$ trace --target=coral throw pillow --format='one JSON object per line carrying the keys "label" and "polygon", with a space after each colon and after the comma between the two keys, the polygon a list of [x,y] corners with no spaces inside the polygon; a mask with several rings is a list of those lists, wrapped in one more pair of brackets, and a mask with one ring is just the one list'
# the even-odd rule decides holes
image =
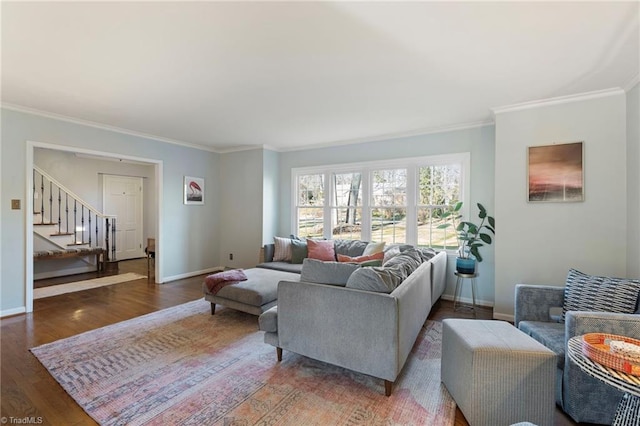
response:
{"label": "coral throw pillow", "polygon": [[384,253],[380,252],[371,255],[352,257],[345,255],[337,254],[337,258],[339,262],[343,262],[360,263],[366,262],[374,260],[384,260]]}
{"label": "coral throw pillow", "polygon": [[315,240],[307,239],[308,258],[326,261],[336,261],[335,254],[334,245],[333,241],[329,240]]}

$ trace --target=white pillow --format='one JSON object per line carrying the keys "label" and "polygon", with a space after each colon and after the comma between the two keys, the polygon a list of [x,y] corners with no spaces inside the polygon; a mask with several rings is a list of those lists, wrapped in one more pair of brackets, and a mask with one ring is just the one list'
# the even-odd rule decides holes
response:
{"label": "white pillow", "polygon": [[274,237],[274,243],[275,247],[274,252],[273,261],[286,261],[290,262],[292,258],[292,253],[291,240],[290,238]]}
{"label": "white pillow", "polygon": [[378,253],[383,252],[385,246],[385,242],[381,242],[377,243],[369,242],[371,243],[368,243],[362,255],[365,256],[372,255]]}

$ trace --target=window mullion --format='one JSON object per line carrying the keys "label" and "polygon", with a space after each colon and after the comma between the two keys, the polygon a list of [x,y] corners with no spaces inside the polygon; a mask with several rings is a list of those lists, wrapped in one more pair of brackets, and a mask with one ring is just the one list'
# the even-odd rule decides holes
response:
{"label": "window mullion", "polygon": [[325,191],[323,203],[323,237],[326,239],[332,239],[332,202],[333,198],[334,184],[331,178],[332,173],[326,170],[324,173]]}
{"label": "window mullion", "polygon": [[417,174],[417,167],[413,165],[407,168],[407,189],[406,198],[407,202],[406,209],[406,243],[413,245],[417,245],[417,194],[418,192],[417,187],[418,183]]}
{"label": "window mullion", "polygon": [[363,205],[361,221],[362,233],[362,237],[364,241],[371,241],[372,237],[371,232],[371,207],[373,195],[372,193],[371,176],[372,171],[368,169],[364,169],[362,172],[362,184],[363,194],[362,201]]}

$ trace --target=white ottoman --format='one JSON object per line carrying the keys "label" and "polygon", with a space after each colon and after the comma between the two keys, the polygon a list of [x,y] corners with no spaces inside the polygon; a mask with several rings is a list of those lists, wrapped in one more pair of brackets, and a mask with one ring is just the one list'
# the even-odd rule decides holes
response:
{"label": "white ottoman", "polygon": [[520,422],[531,422],[541,426],[553,425],[555,409],[554,387],[557,361],[555,353],[507,322],[486,320],[446,319],[443,323],[441,379],[471,426],[496,426],[509,425]]}

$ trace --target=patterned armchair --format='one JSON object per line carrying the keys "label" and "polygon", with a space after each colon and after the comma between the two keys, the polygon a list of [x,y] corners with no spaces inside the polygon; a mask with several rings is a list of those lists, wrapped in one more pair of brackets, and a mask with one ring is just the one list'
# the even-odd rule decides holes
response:
{"label": "patterned armchair", "polygon": [[[566,288],[561,287],[518,284],[515,291],[515,326],[555,352],[558,356],[555,394],[557,404],[577,422],[604,424],[612,424],[618,403],[624,394],[614,388],[584,373],[566,355],[567,342],[572,337],[594,332],[614,334],[640,339],[640,310],[638,292],[635,293],[635,300],[629,301],[635,308],[635,313],[620,313],[589,311],[566,311],[565,294],[571,292]],[[625,280],[625,284],[630,282],[640,286],[640,282],[636,280]],[[567,315],[562,315],[564,306]]]}

